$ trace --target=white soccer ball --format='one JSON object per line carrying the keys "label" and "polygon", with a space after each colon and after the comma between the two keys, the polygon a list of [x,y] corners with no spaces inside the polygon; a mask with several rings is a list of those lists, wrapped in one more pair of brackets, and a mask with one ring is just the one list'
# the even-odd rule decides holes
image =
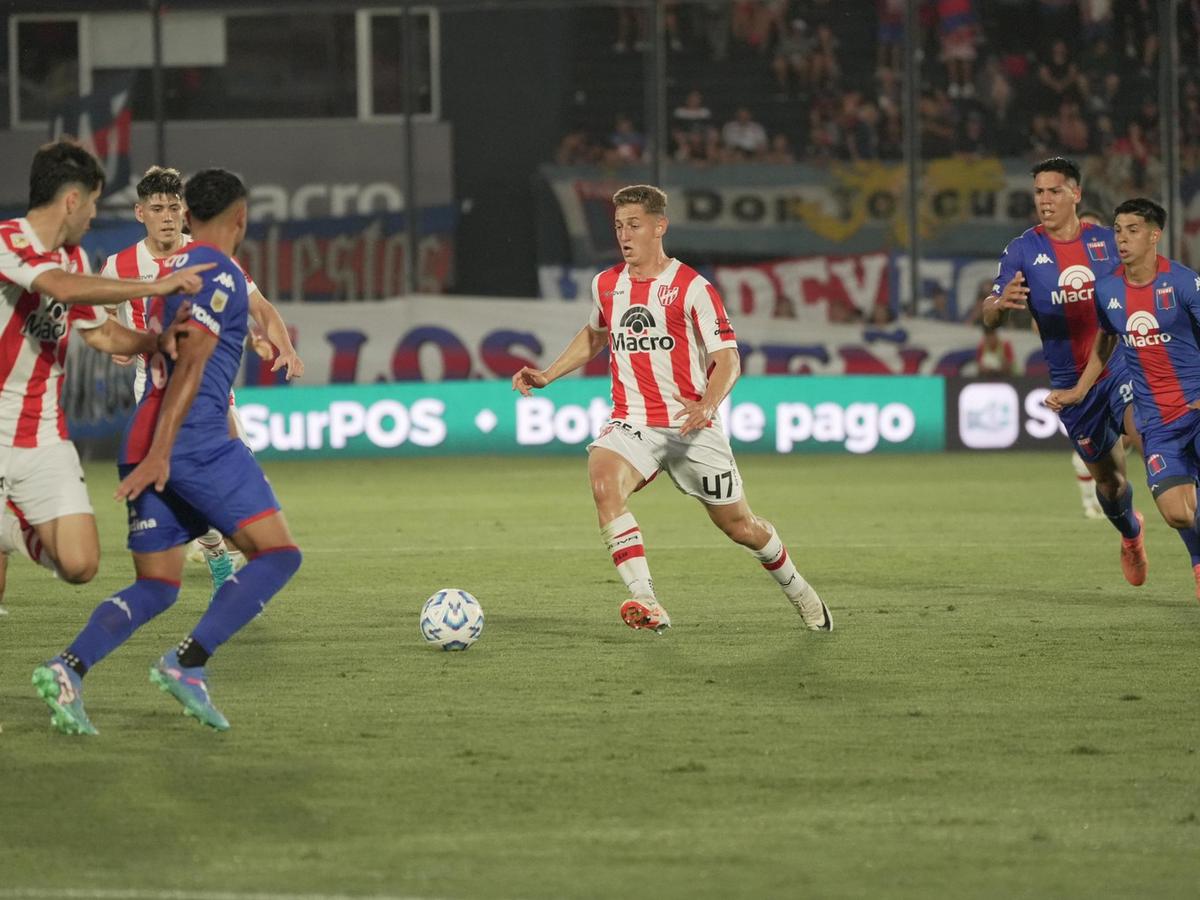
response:
{"label": "white soccer ball", "polygon": [[484,625],[484,615],[478,600],[468,592],[454,588],[446,588],[438,591],[426,601],[421,613],[420,628],[423,638],[430,644],[447,651],[468,649],[480,638]]}

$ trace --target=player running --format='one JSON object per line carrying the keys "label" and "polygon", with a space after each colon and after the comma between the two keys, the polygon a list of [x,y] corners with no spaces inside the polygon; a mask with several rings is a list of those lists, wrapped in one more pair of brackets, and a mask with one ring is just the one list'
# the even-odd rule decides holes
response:
{"label": "player running", "polygon": [[1138,197],[1120,204],[1115,211],[1115,234],[1121,266],[1096,282],[1095,306],[1102,332],[1097,335],[1090,361],[1074,388],[1053,391],[1046,401],[1051,408],[1069,410],[1087,394],[1120,342],[1132,381],[1136,424],[1142,438],[1148,485],[1164,521],[1179,532],[1191,556],[1197,596],[1200,600],[1200,525],[1197,521],[1196,480],[1200,475],[1200,315],[1200,277],[1193,271],[1156,253],[1166,220],[1165,209],[1150,200]]}
{"label": "player running", "polygon": [[830,612],[815,590],[801,577],[772,525],[752,512],[743,494],[742,480],[716,410],[741,374],[735,333],[716,290],[696,271],[664,253],[662,241],[668,227],[666,193],[651,185],[625,186],[614,195],[616,236],[625,261],[599,274],[593,281],[591,318],[553,363],[542,371],[525,366],[513,376],[513,387],[524,396],[579,368],[608,345],[610,351],[613,408],[610,420],[589,448],[588,470],[601,534],[630,595],[620,608],[621,617],[631,628],[661,631],[671,625],[669,616],[656,597],[639,525],[626,504],[631,495],[664,468],[679,489],[701,501],[713,522],[730,538],[748,549],[779,584],[810,630],[829,631],[833,627]]}
{"label": "player running", "polygon": [[0,601],[6,584],[8,556],[17,551],[74,584],[86,583],[95,575],[100,560],[98,535],[77,452],[68,435],[60,399],[71,329],[78,328],[84,341],[102,352],[128,354],[163,350],[162,336],[129,331],[90,304],[116,304],[151,289],[159,293],[198,289],[201,282],[193,265],[156,278],[151,284],[91,277],[87,258],[78,245],[93,219],[105,178],[101,165],[86,149],[70,139],[42,145],[31,164],[29,209],[25,217],[0,222],[0,495]]}
{"label": "player running", "polygon": [[[135,218],[146,227],[146,238],[108,257],[101,274],[108,277],[149,280],[160,277],[165,261],[190,242],[192,238],[184,232],[183,182],[180,173],[172,168],[151,166],[136,186],[138,200],[134,207]],[[250,315],[268,340],[255,342],[256,353],[275,355],[274,347],[280,348],[271,372],[284,368],[288,379],[302,376],[305,367],[293,345],[285,323],[278,311],[262,294],[244,268],[250,300]],[[234,562],[219,531],[212,529],[195,542],[200,557],[210,567],[213,595],[234,571]],[[144,331],[148,322],[148,298],[137,298],[121,305],[116,311],[121,324]],[[134,360],[136,367],[134,386],[135,399],[140,401],[145,391],[147,356],[141,355]],[[229,410],[230,426],[235,434],[245,441],[245,433],[231,393]]]}
{"label": "player running", "polygon": [[[998,324],[1006,310],[1029,308],[1040,335],[1053,389],[1073,388],[1084,368],[1099,327],[1093,301],[1097,275],[1108,275],[1116,265],[1116,248],[1111,229],[1080,222],[1076,209],[1081,197],[1079,169],[1071,160],[1056,156],[1033,166],[1034,200],[1040,223],[1010,242],[1003,254],[991,295],[983,302],[983,322],[989,325]],[[1145,583],[1147,568],[1141,514],[1134,510],[1132,485],[1128,482],[1120,434],[1132,431],[1132,386],[1121,357],[1114,357],[1092,391],[1078,405],[1060,411],[1060,418],[1074,447],[1095,481],[1096,497],[1107,518],[1121,534],[1120,562],[1125,579],[1133,586]]]}
{"label": "player running", "polygon": [[[246,445],[228,433],[228,396],[240,366],[248,325],[248,295],[245,277],[232,257],[245,234],[247,216],[246,187],[235,175],[219,168],[199,172],[187,182],[185,194],[195,242],[167,262],[168,268],[202,261],[215,266],[203,275],[203,286],[191,300],[189,330],[180,340],[176,363],[157,354],[150,361],[148,388],[129,423],[119,458],[120,483],[115,496],[128,500],[129,538],[137,580],[103,601],[68,648],[35,670],[32,678],[39,694],[53,710],[52,725],[64,733],[96,734],[82,703],[81,684],[86,673],[125,641],[139,627],[172,605],[178,597],[186,543],[212,526],[229,535],[250,561],[235,576],[224,583],[193,630],[176,648],[169,649],[150,670],[151,681],[176,698],[188,713],[214,729],[227,730],[229,723],[210,701],[205,668],[208,658],[261,610],[298,569],[302,560],[270,485]],[[151,304],[151,329],[172,319],[182,300],[155,296]]]}

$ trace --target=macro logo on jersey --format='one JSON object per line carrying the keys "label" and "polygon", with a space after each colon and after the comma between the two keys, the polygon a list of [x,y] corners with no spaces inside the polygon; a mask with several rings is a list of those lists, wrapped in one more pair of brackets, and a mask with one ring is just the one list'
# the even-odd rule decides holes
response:
{"label": "macro logo on jersey", "polygon": [[620,318],[618,329],[612,332],[610,340],[612,352],[646,352],[658,350],[671,351],[675,346],[675,339],[669,335],[655,335],[648,333],[657,328],[656,319],[645,306],[632,306]]}
{"label": "macro logo on jersey", "polygon": [[1154,315],[1146,311],[1136,311],[1127,319],[1124,341],[1127,346],[1135,348],[1143,348],[1168,343],[1172,335],[1161,333],[1158,321]]}
{"label": "macro logo on jersey", "polygon": [[1079,265],[1072,265],[1061,271],[1058,281],[1060,290],[1051,291],[1051,302],[1055,305],[1079,302],[1092,302],[1094,295],[1094,287],[1095,275],[1087,266]]}
{"label": "macro logo on jersey", "polygon": [[66,334],[67,324],[67,310],[64,304],[54,301],[46,305],[38,308],[28,315],[22,328],[22,333],[38,341],[54,343],[59,341]]}
{"label": "macro logo on jersey", "polygon": [[1163,311],[1173,309],[1176,304],[1173,286],[1167,285],[1155,290],[1156,309]]}

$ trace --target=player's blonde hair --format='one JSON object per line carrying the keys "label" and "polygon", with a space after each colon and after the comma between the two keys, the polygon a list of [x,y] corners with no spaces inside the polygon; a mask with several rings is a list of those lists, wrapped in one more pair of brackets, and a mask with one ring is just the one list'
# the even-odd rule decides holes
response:
{"label": "player's blonde hair", "polygon": [[648,215],[665,216],[667,204],[667,194],[659,188],[652,185],[641,184],[623,187],[613,195],[612,202],[618,208],[625,205],[640,204]]}

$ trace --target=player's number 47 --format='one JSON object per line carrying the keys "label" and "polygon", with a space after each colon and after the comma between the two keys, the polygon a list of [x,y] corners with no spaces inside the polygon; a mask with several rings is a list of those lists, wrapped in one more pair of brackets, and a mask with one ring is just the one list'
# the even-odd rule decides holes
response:
{"label": "player's number 47", "polygon": [[702,479],[702,489],[704,494],[718,500],[731,498],[733,491],[733,472],[730,470],[711,477],[705,475]]}

